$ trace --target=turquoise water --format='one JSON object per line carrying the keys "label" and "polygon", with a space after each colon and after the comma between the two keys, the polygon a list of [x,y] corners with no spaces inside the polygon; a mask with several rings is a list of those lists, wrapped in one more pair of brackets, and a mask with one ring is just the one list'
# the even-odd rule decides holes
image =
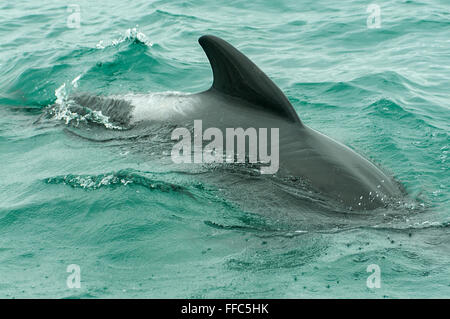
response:
{"label": "turquoise water", "polygon": [[[354,297],[359,298],[450,297],[450,192],[449,153],[450,105],[450,3],[446,0],[410,1],[381,1],[381,28],[367,28],[368,1],[140,1],[73,1],[80,7],[80,25],[69,18],[68,1],[29,2],[4,0],[0,4],[0,255],[0,297],[13,298],[117,297],[266,298]],[[138,94],[173,91],[198,92],[211,86],[212,76],[209,64],[197,40],[203,34],[215,34],[235,45],[263,69],[286,94],[304,123],[350,146],[392,173],[408,189],[408,200],[398,207],[361,215],[319,214],[298,220],[287,204],[269,200],[258,206],[255,199],[267,196],[246,174],[236,179],[237,184],[248,183],[249,192],[229,193],[202,177],[214,173],[206,169],[188,174],[176,170],[167,162],[160,134],[123,139],[113,138],[124,133],[105,117],[70,112],[64,105],[70,93],[87,92],[104,95]],[[81,288],[69,289],[66,283],[70,263],[81,266]],[[368,265],[377,264],[381,271],[381,288],[367,288]],[[97,137],[114,137],[100,142]]]}

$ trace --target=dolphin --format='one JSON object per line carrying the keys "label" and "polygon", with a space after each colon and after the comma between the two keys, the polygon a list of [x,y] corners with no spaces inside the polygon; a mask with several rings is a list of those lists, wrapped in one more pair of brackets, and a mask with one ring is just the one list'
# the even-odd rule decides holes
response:
{"label": "dolphin", "polygon": [[212,35],[206,35],[199,38],[199,43],[209,59],[213,75],[213,83],[210,89],[196,94],[167,94],[160,97],[159,103],[148,104],[145,96],[131,98],[104,97],[81,94],[74,96],[73,100],[78,104],[93,110],[99,110],[114,122],[126,126],[160,123],[174,123],[179,126],[199,119],[203,120],[203,127],[232,128],[279,128],[279,170],[277,174],[301,179],[315,191],[351,210],[371,210],[385,206],[405,195],[404,187],[379,167],[343,144],[305,125],[288,99],[269,77],[248,58],[225,40]]}

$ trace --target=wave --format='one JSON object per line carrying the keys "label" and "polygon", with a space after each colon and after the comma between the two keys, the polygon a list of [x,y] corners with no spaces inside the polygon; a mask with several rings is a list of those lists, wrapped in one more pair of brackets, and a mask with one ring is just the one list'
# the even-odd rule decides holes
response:
{"label": "wave", "polygon": [[[72,50],[64,50],[40,66],[26,67],[30,63],[23,63],[20,59],[11,63],[20,66],[16,68],[5,69],[2,75],[3,80],[0,88],[4,93],[0,94],[0,104],[7,105],[37,106],[44,107],[53,103],[57,98],[52,94],[64,83],[69,83],[77,76],[83,74],[79,89],[84,91],[88,88],[99,93],[109,93],[113,91],[116,93],[133,91],[133,88],[142,87],[137,84],[148,82],[149,70],[153,69],[156,74],[160,73],[160,68],[171,68],[170,64],[165,63],[163,58],[156,55],[155,57],[148,53],[153,44],[148,37],[136,28],[131,28],[119,37],[110,41],[100,41],[96,47],[83,47]],[[122,81],[129,82],[125,91]]]}
{"label": "wave", "polygon": [[153,43],[150,40],[145,34],[140,31],[139,31],[137,27],[133,27],[135,28],[130,28],[125,31],[125,33],[118,38],[110,41],[105,42],[104,40],[100,40],[96,45],[97,50],[98,49],[104,49],[107,47],[113,47],[119,45],[120,43],[129,42],[139,44],[143,44],[149,47],[153,47]]}
{"label": "wave", "polygon": [[61,184],[69,186],[73,188],[79,188],[90,191],[106,188],[123,187],[131,187],[140,186],[150,190],[155,190],[165,192],[172,192],[188,194],[188,195],[193,196],[187,187],[157,179],[156,173],[142,172],[131,169],[124,169],[119,171],[96,175],[81,175],[71,174],[52,177],[44,179],[44,182],[48,184]]}

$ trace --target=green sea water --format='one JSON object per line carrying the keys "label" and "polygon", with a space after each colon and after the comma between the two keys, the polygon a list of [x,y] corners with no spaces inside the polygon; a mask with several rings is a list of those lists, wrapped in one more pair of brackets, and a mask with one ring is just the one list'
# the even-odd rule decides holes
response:
{"label": "green sea water", "polygon": [[[372,28],[370,1],[314,1],[310,0],[254,1],[149,1],[47,1],[1,0],[0,11],[0,297],[7,298],[223,298],[228,297],[257,298],[373,298],[450,297],[450,174],[449,170],[450,90],[450,4],[449,0],[378,1],[381,20],[378,28]],[[310,226],[321,216],[309,216],[310,222],[299,223],[292,215],[284,216],[283,202],[267,206],[268,214],[262,214],[249,203],[262,191],[244,176],[236,183],[249,183],[248,193],[230,195],[194,174],[185,174],[160,159],[165,155],[158,145],[158,135],[100,142],[90,138],[100,134],[116,137],[120,130],[99,114],[75,114],[62,106],[71,93],[86,92],[102,95],[149,94],[157,92],[197,92],[209,88],[213,79],[209,63],[197,41],[203,34],[214,34],[227,40],[252,59],[284,91],[304,123],[352,147],[388,171],[407,188],[408,200],[397,208],[378,212],[373,221],[371,213],[328,216],[326,227]],[[67,266],[74,264],[80,267],[81,288],[69,288]],[[369,288],[367,266],[375,264],[380,268],[381,287]]]}

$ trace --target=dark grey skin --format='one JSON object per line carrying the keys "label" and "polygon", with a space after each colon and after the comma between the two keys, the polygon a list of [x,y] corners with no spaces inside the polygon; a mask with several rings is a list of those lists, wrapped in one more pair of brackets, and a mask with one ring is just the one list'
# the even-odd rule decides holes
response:
{"label": "dark grey skin", "polygon": [[203,120],[203,129],[210,127],[221,128],[225,133],[225,128],[279,128],[280,166],[279,175],[297,177],[303,179],[316,191],[352,210],[369,210],[386,206],[388,202],[401,198],[404,194],[402,187],[394,180],[375,165],[346,146],[308,127],[302,123],[290,102],[277,86],[252,62],[244,55],[228,43],[217,37],[208,35],[200,38],[199,42],[207,55],[213,69],[214,83],[210,89],[201,93],[183,96],[166,96],[168,100],[172,99],[173,110],[168,110],[165,118],[146,117],[144,112],[128,101],[88,96],[73,97],[78,104],[100,110],[114,121],[126,125],[143,122],[169,121],[179,126],[190,124],[195,120]]}

